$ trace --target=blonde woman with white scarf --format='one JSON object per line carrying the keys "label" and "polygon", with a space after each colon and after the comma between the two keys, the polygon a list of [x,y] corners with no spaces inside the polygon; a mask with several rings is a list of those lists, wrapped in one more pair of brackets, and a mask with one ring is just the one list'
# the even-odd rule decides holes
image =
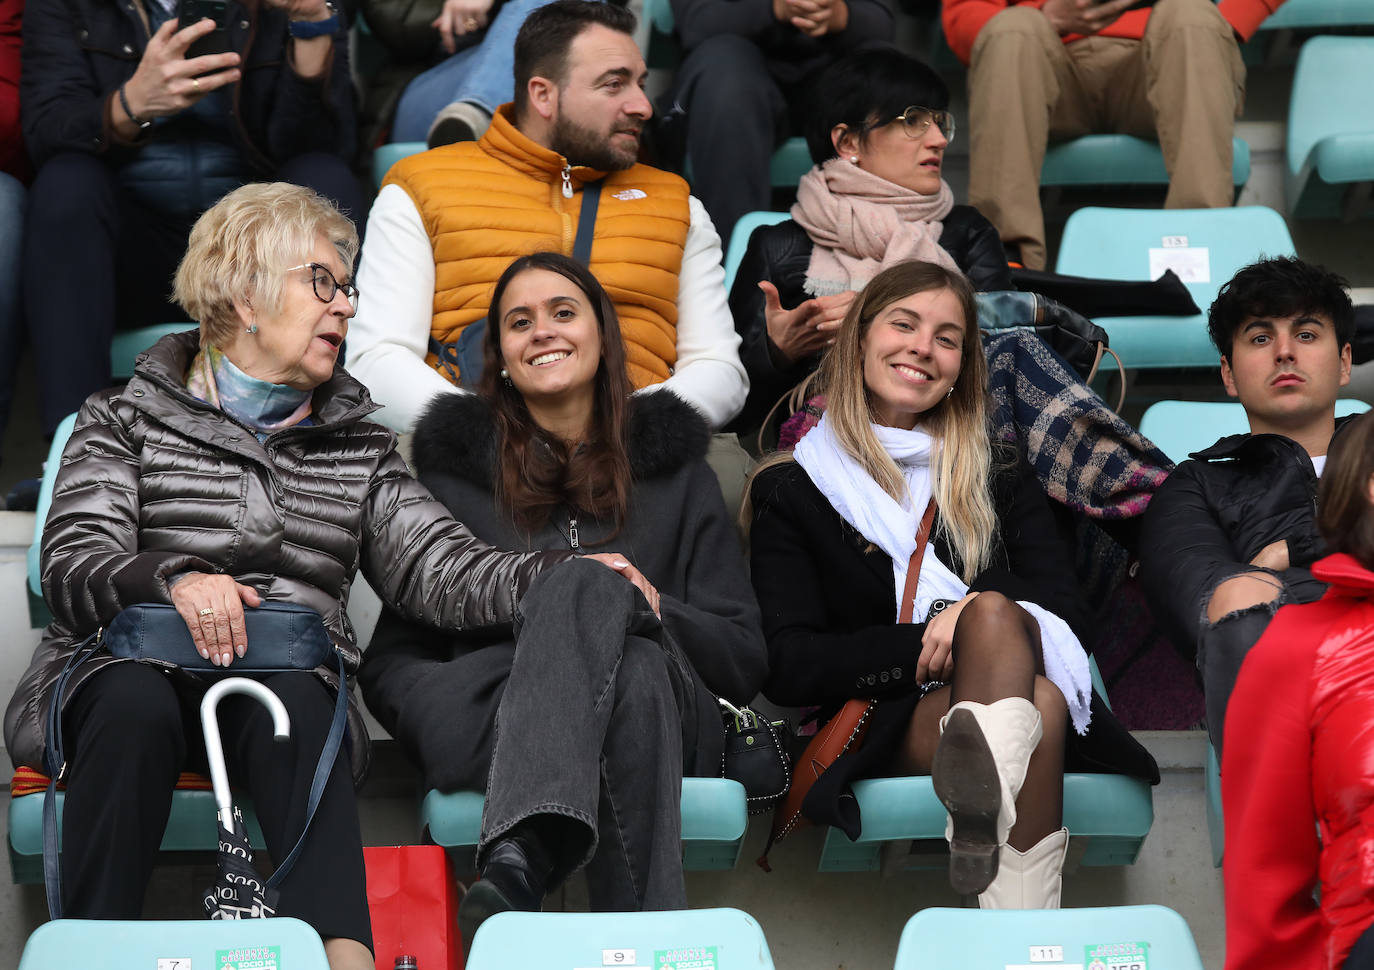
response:
{"label": "blonde woman with white scarf", "polygon": [[[994,445],[987,432],[986,364],[978,335],[973,290],[962,275],[938,264],[912,261],[880,271],[851,304],[820,374],[829,405],[821,422],[787,455],[767,461],[751,483],[751,561],[769,647],[771,674],[764,694],[782,705],[818,705],[827,717],[849,698],[878,698],[864,745],[836,761],[807,800],[807,815],[858,836],[861,824],[854,801],[844,796],[850,780],[873,775],[933,774],[936,791],[950,812],[951,884],[987,908],[1057,908],[1068,833],[1061,824],[1064,763],[1157,776],[1152,761],[1092,693],[1087,658],[1078,635],[1086,619],[1068,556],[1037,478],[1012,448]],[[930,503],[935,510],[913,595],[906,575]],[[914,622],[897,622],[909,594]]]}

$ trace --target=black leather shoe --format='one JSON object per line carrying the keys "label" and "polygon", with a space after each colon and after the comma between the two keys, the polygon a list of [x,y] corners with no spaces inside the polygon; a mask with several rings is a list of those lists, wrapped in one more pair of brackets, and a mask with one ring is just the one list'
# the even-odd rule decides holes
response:
{"label": "black leather shoe", "polygon": [[541,909],[553,868],[552,860],[533,833],[513,831],[510,835],[494,843],[488,852],[479,880],[470,887],[459,905],[458,921],[464,947],[468,948],[482,922],[496,913],[510,911],[536,912]]}

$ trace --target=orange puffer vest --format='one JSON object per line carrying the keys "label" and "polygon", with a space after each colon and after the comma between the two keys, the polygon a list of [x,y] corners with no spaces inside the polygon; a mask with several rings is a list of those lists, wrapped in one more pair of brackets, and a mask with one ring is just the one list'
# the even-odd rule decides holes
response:
{"label": "orange puffer vest", "polygon": [[[677,359],[676,340],[678,280],[690,220],[687,183],[678,176],[640,164],[608,175],[588,168],[569,168],[564,157],[531,141],[514,126],[508,104],[499,109],[482,140],[443,147],[403,159],[392,168],[383,184],[397,184],[410,195],[426,228],[435,257],[435,289],[431,335],[442,344],[453,344],[470,324],[486,316],[494,283],[514,258],[540,250],[572,255],[584,184],[604,177],[589,266],[616,305],[625,344],[629,377],[636,389],[667,380]],[[426,362],[451,381],[451,372],[431,351]]]}

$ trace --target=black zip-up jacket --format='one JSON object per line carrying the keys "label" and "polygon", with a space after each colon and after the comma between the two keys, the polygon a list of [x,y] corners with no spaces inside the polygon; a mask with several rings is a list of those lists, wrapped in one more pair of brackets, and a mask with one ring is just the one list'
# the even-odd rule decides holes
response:
{"label": "black zip-up jacket", "polygon": [[[128,143],[111,131],[107,103],[134,74],[149,41],[148,23],[137,4],[158,0],[45,0],[29,4],[24,14],[21,89],[24,137],[30,157],[37,167],[61,152],[73,151],[111,157],[116,163],[139,149],[147,137]],[[297,76],[288,62],[287,12],[255,0],[230,0],[227,19],[230,48],[243,54],[241,81],[228,86],[232,106],[234,142],[251,168],[266,175],[289,158],[309,152],[327,152],[347,158],[356,150],[356,120],[344,30],[335,35],[332,56],[322,77],[310,80]]]}
{"label": "black zip-up jacket", "polygon": [[[1150,605],[1169,638],[1189,653],[1195,651],[1205,623],[1206,606],[1217,586],[1232,576],[1258,569],[1249,562],[1266,546],[1281,539],[1287,542],[1290,568],[1277,574],[1297,603],[1319,599],[1327,586],[1311,577],[1310,565],[1326,551],[1316,525],[1316,500],[1318,480],[1307,452],[1293,440],[1276,434],[1241,434],[1225,437],[1181,463],[1151,500],[1141,531],[1141,576]],[[1337,434],[1349,418],[1337,421]]]}
{"label": "black zip-up jacket", "polygon": [[[741,336],[740,356],[749,378],[750,390],[743,410],[730,427],[733,431],[748,431],[758,426],[776,400],[817,367],[819,356],[799,361],[790,367],[781,366],[767,335],[764,297],[757,284],[766,279],[777,288],[782,306],[791,309],[810,298],[803,288],[814,245],[806,230],[790,219],[776,225],[759,227],[752,233],[729,295],[729,304],[737,331]],[[939,242],[978,291],[1015,290],[996,228],[974,207],[956,204],[944,220]]]}

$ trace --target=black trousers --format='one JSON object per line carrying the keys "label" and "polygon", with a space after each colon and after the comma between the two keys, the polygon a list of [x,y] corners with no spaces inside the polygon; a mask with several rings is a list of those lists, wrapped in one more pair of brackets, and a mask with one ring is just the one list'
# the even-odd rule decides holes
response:
{"label": "black trousers", "polygon": [[[171,281],[184,252],[194,217],[170,217],[141,205],[121,188],[114,169],[97,156],[66,152],[44,163],[31,186],[23,247],[23,300],[28,331],[38,373],[42,427],[47,436],[91,394],[111,385],[110,342],[115,330],[188,320],[185,311],[170,302]],[[344,159],[315,152],[288,160],[274,175],[276,179],[313,188],[356,219],[366,212],[357,181]]]}
{"label": "black trousers", "polygon": [[771,155],[794,128],[789,119],[788,102],[800,103],[795,91],[781,87],[769,72],[763,52],[751,39],[724,33],[707,39],[688,54],[679,70],[674,98],[687,114],[687,154],[691,165],[693,192],[700,199],[721,238],[723,249],[728,247],[733,226],[740,216],[750,211],[770,209],[771,196]]}
{"label": "black trousers", "polygon": [[[201,692],[148,665],[126,662],[109,665],[90,678],[70,701],[64,721],[68,764],[67,791],[63,814],[62,872],[65,915],[77,918],[138,919],[170,810],[172,793],[180,771],[203,769],[206,761],[198,708]],[[291,740],[274,744],[270,714],[259,702],[242,695],[228,695],[218,707],[224,753],[231,785],[251,796],[271,858],[282,859],[298,839],[314,771],[330,725],[334,703],[326,686],[313,673],[292,671],[269,676],[263,682],[279,695],[291,718]],[[346,937],[372,946],[360,828],[348,756],[337,758],[298,861],[279,887],[278,915],[301,918],[323,937]]]}

